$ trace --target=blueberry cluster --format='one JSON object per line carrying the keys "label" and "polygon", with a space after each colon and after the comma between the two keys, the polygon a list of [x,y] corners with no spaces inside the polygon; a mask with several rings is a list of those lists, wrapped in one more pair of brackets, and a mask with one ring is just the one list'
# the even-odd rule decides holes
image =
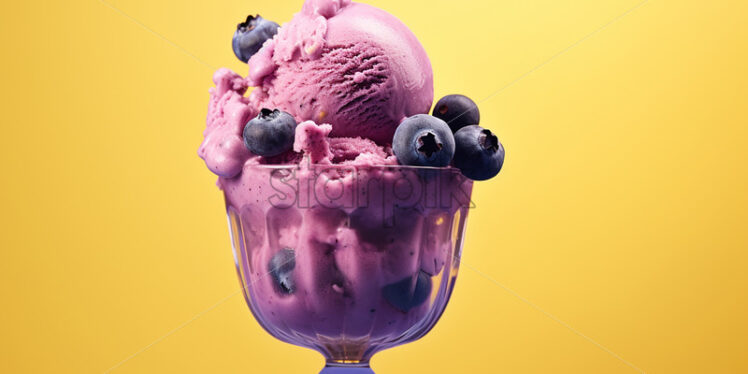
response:
{"label": "blueberry cluster", "polygon": [[[418,166],[443,167],[453,164],[467,177],[474,180],[487,180],[497,175],[503,166],[505,151],[503,146],[491,131],[478,125],[480,115],[476,104],[467,97],[460,95],[450,95],[439,100],[432,115],[420,114],[409,117],[402,121],[395,131],[392,146],[393,151],[400,164]],[[297,123],[291,114],[277,109],[271,110],[265,108],[245,125],[243,135],[245,145],[252,153],[267,157],[277,156],[291,149],[293,145]]]}
{"label": "blueberry cluster", "polygon": [[475,102],[463,95],[448,95],[438,101],[431,115],[420,114],[407,118],[397,127],[393,140],[393,151],[401,164],[417,166],[445,167],[451,163],[467,177],[474,180],[487,180],[497,175],[503,166],[505,151],[498,139],[492,132],[479,126],[480,118],[479,110]]}

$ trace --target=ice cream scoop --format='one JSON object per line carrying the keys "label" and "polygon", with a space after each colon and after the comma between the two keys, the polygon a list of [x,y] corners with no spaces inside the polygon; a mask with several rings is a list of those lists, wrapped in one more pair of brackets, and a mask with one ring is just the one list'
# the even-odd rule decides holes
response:
{"label": "ice cream scoop", "polygon": [[290,113],[300,122],[308,120],[332,125],[331,137],[361,137],[370,139],[380,144],[390,143],[396,127],[404,118],[429,111],[433,101],[433,75],[430,62],[422,46],[413,33],[398,19],[384,11],[368,5],[342,0],[308,0],[291,21],[281,27],[277,35],[249,60],[248,85],[257,87],[249,98],[255,107],[277,108]]}

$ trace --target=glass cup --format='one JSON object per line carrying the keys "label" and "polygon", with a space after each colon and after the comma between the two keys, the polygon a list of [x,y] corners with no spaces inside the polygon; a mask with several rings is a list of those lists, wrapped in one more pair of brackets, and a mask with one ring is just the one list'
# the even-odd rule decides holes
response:
{"label": "glass cup", "polygon": [[372,373],[368,361],[376,352],[421,338],[433,327],[443,312],[453,289],[458,271],[473,183],[461,175],[458,169],[399,166],[302,165],[262,165],[246,166],[241,180],[223,186],[236,266],[247,304],[261,326],[273,336],[282,341],[316,350],[326,358],[326,365],[321,373]]}

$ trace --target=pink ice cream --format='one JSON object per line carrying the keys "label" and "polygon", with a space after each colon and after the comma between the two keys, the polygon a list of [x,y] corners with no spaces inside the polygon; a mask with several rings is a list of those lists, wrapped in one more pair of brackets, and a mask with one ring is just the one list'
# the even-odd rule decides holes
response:
{"label": "pink ice cream", "polygon": [[[309,121],[332,126],[329,135],[336,150],[349,152],[345,157],[334,157],[331,162],[352,161],[356,149],[363,156],[361,160],[369,164],[373,162],[395,163],[394,159],[383,161],[392,153],[389,145],[397,125],[408,116],[428,112],[433,101],[433,77],[430,62],[423,48],[411,31],[399,20],[386,12],[365,4],[353,3],[348,0],[308,0],[290,22],[283,25],[277,35],[266,43],[249,61],[249,74],[246,79],[227,69],[219,69],[214,76],[216,87],[212,89],[204,141],[199,150],[209,169],[221,177],[230,178],[239,174],[244,163],[278,163],[298,161],[300,154],[287,154],[268,160],[251,155],[242,144],[242,131],[245,124],[263,108],[280,109],[293,115],[298,122]],[[255,86],[248,98],[244,95],[250,86]]]}
{"label": "pink ice cream", "polygon": [[312,120],[318,123],[328,123],[332,125],[331,137],[361,136],[382,144],[391,142],[395,129],[402,119],[415,114],[428,112],[433,100],[433,78],[430,62],[423,48],[411,31],[401,22],[390,14],[368,5],[341,1],[306,1],[301,12],[281,28],[277,36],[265,44],[261,50],[250,59],[249,85],[259,87],[251,94],[252,101],[263,107],[278,108],[294,115],[298,121]]}
{"label": "pink ice cream", "polygon": [[219,177],[219,185],[223,180],[239,177],[244,165],[267,164],[281,164],[298,163],[305,158],[313,163],[343,164],[384,165],[398,164],[389,145],[379,145],[369,138],[356,137],[330,137],[334,127],[329,124],[316,125],[312,120],[299,123],[296,130],[296,143],[293,150],[272,158],[268,158],[251,154],[243,143],[242,132],[248,120],[257,115],[260,109],[244,95],[248,87],[247,80],[223,67],[217,71],[213,77],[216,86],[210,90],[210,101],[204,139],[198,151],[199,156],[204,159],[207,167]]}
{"label": "pink ice cream", "polygon": [[[224,192],[237,263],[250,307],[262,325],[276,337],[296,344],[310,346],[342,360],[365,360],[376,350],[417,338],[435,323],[448,299],[454,279],[449,267],[459,245],[453,233],[462,231],[472,184],[455,169],[423,170],[399,166],[390,146],[395,129],[405,117],[428,112],[433,100],[433,81],[431,65],[422,46],[408,28],[390,14],[370,6],[343,0],[307,0],[302,10],[250,59],[248,78],[223,68],[214,73],[204,139],[198,152],[212,172],[219,176],[218,185]],[[277,108],[293,115],[298,123],[293,148],[277,157],[264,157],[253,154],[244,146],[242,134],[245,125],[264,108]],[[295,262],[288,279],[294,287],[285,290],[268,274],[269,262],[282,250],[293,250]]]}

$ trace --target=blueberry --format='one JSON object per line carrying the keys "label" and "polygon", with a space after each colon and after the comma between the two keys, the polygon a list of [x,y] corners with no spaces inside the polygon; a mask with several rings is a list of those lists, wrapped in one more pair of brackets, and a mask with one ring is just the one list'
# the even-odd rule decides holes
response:
{"label": "blueberry", "polygon": [[417,307],[427,300],[431,292],[432,285],[430,276],[420,270],[415,277],[415,280],[413,276],[407,277],[395,283],[388,285],[383,288],[383,297],[394,307],[403,312],[407,312],[411,309]]}
{"label": "blueberry", "polygon": [[421,222],[420,217],[422,213],[414,208],[396,207],[398,206],[390,207],[391,211],[385,212],[385,208],[377,204],[356,208],[349,216],[349,227],[354,230],[361,241],[371,245],[378,250],[384,250],[389,245],[404,238],[410,238],[417,234]]}
{"label": "blueberry", "polygon": [[460,169],[463,174],[467,177],[474,180],[487,180],[497,175],[501,169],[504,161],[505,151],[503,146],[492,132],[477,125],[470,125],[462,128],[455,133],[455,137],[456,149],[454,159],[454,166]]}
{"label": "blueberry", "polygon": [[450,129],[444,121],[435,117],[423,114],[419,114],[405,119],[396,129],[393,140],[393,151],[401,164],[407,165],[440,167],[447,166],[453,157],[455,148],[454,137]]}
{"label": "blueberry", "polygon": [[292,294],[295,290],[295,286],[293,278],[293,271],[295,267],[295,251],[289,248],[284,248],[275,254],[271,259],[268,265],[268,270],[275,284],[280,292],[286,294]]}
{"label": "blueberry", "polygon": [[246,21],[238,24],[232,40],[232,45],[234,53],[242,62],[247,63],[250,58],[260,49],[265,41],[272,38],[278,31],[279,25],[274,22],[266,20],[258,15],[253,16],[249,14]]}
{"label": "blueberry", "polygon": [[294,142],[295,130],[297,124],[292,115],[278,110],[262,109],[257,117],[250,120],[246,125],[243,132],[244,141],[245,145],[252,153],[263,156],[270,157],[278,155],[292,148]]}
{"label": "blueberry", "polygon": [[469,98],[463,95],[448,95],[439,100],[433,110],[433,116],[441,119],[447,123],[454,133],[465,126],[472,125],[476,125],[480,123],[480,112],[475,102]]}

